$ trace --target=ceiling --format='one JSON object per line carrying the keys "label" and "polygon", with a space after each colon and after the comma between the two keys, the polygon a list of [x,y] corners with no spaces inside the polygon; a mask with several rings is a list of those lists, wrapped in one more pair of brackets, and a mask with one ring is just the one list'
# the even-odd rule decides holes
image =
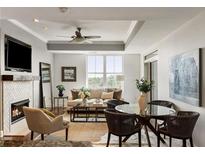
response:
{"label": "ceiling", "polygon": [[[99,35],[102,37],[93,41],[123,41],[126,45],[126,52],[141,52],[145,50],[168,35],[170,33],[183,24],[204,10],[204,8],[134,8],[68,8],[67,12],[63,13],[57,8],[11,8],[1,8],[1,19],[15,19],[17,23],[21,23],[22,27],[26,27],[30,29],[30,32],[37,36],[45,41],[63,41],[70,40],[70,36],[74,35],[76,27],[82,27],[82,35]],[[34,17],[35,18],[39,19],[39,23],[33,22]],[[143,21],[143,24],[135,30],[138,24]],[[68,38],[56,37],[60,35],[66,36]],[[126,40],[130,40],[129,42]]]}
{"label": "ceiling", "polygon": [[[118,21],[98,20],[100,21],[92,20],[82,20],[68,21],[65,23],[59,22],[55,22],[43,20],[39,20],[39,23],[34,23],[32,19],[28,20],[30,21],[19,19],[21,20],[17,20],[22,23],[26,26],[30,28],[34,31],[39,34],[44,38],[49,41],[54,40],[71,40],[71,36],[75,35],[75,32],[77,27],[81,27],[82,29],[81,31],[82,35],[98,35],[103,37],[96,39],[93,40],[102,41],[122,41],[126,40],[127,36],[127,32],[129,27],[131,23],[131,21]],[[45,27],[46,25],[47,29],[45,31]],[[64,37],[58,37],[60,36],[66,36]]]}

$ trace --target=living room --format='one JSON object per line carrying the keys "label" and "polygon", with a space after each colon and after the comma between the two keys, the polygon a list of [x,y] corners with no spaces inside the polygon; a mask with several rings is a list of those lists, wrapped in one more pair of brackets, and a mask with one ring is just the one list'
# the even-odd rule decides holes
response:
{"label": "living room", "polygon": [[[58,91],[55,87],[59,84],[63,84],[66,90],[64,92],[65,96],[71,97],[71,89],[79,89],[86,85],[86,78],[87,74],[86,69],[86,60],[88,55],[93,56],[93,54],[54,54],[47,52],[45,43],[37,39],[32,35],[26,32],[14,24],[13,21],[1,20],[2,41],[5,41],[4,34],[11,36],[14,38],[28,43],[32,46],[32,73],[23,72],[15,71],[16,72],[9,71],[5,71],[4,59],[5,49],[1,50],[2,52],[1,60],[2,64],[2,75],[13,75],[18,77],[25,76],[39,76],[39,62],[47,63],[51,65],[51,74],[53,74],[52,85],[53,96],[58,96]],[[40,107],[40,103],[39,80],[34,80],[32,81],[26,81],[10,82],[3,82],[3,89],[4,93],[2,97],[6,103],[7,98],[9,102],[16,102],[20,100],[25,100],[29,96],[31,107]],[[123,98],[131,102],[135,102],[138,93],[136,88],[134,84],[129,84],[139,77],[140,71],[140,58],[139,54],[126,54],[128,55],[120,54],[113,53],[111,54],[103,54],[103,55],[119,57],[121,58],[121,69],[120,75],[123,73],[129,76],[124,82],[123,89],[129,90],[123,92]],[[77,70],[76,71],[76,82],[64,82],[61,80],[62,76],[62,66],[75,66]],[[16,128],[9,128],[10,122],[4,118],[4,125],[11,131],[4,130],[4,135],[22,135],[25,133],[25,129],[19,128],[23,130],[19,130]],[[46,99],[45,106],[51,107],[51,95],[46,94],[50,92],[50,87],[44,91],[44,96]],[[4,104],[4,117],[7,117],[7,113],[9,113],[9,107]],[[135,66],[131,71],[129,67],[130,65]],[[31,88],[33,90],[27,90]],[[121,71],[123,67],[123,72]],[[16,92],[14,95],[14,90]],[[103,57],[102,55],[99,56]],[[122,62],[123,57],[123,64]]]}
{"label": "living room", "polygon": [[[19,141],[23,139],[30,140],[31,131],[28,127],[28,123],[25,117],[14,123],[12,119],[11,103],[17,103],[20,101],[29,100],[27,106],[31,108],[45,108],[57,115],[67,116],[70,127],[67,134],[69,141],[85,141],[90,139],[85,138],[93,133],[99,141],[90,142],[88,146],[96,146],[105,147],[107,143],[108,130],[106,121],[99,122],[100,116],[105,108],[89,107],[83,108],[74,108],[69,105],[73,102],[73,95],[72,90],[78,90],[85,86],[89,93],[89,98],[93,89],[104,89],[100,96],[95,98],[95,102],[108,99],[112,99],[114,95],[115,89],[110,98],[108,89],[114,88],[121,89],[120,101],[135,105],[139,102],[138,98],[142,95],[136,85],[136,79],[146,78],[155,81],[151,91],[147,93],[147,98],[153,100],[164,100],[173,102],[176,107],[174,110],[198,112],[200,114],[193,131],[193,142],[194,146],[201,147],[205,146],[203,133],[204,127],[204,98],[203,94],[204,86],[203,80],[205,75],[202,70],[204,63],[204,26],[205,8],[141,8],[137,7],[127,8],[78,8],[66,7],[40,8],[5,8],[1,7],[1,22],[0,26],[1,46],[0,60],[1,88],[0,118],[1,138],[7,139],[11,140],[15,138]],[[187,57],[186,53],[193,52],[192,56],[199,56],[196,65],[199,69],[199,75],[189,79],[198,78],[197,83],[198,100],[194,99],[184,99],[171,93],[172,79],[172,75],[177,72],[171,71],[170,63],[176,67],[176,60],[172,62],[173,57],[180,55]],[[21,70],[23,66],[15,66],[11,67],[14,63],[9,62],[9,56],[11,48],[9,41],[17,42],[26,48],[31,50],[30,59],[30,64],[25,64],[28,68]],[[157,146],[157,138],[150,127],[147,131],[142,129],[141,136],[142,146],[146,147],[151,146]],[[43,139],[48,144],[48,139],[53,139],[57,141],[64,140],[65,135],[63,130],[58,133],[43,135],[34,132],[34,141]],[[86,116],[86,120],[82,118],[84,122],[76,122],[69,118],[76,115],[80,109]],[[132,146],[139,147],[138,139],[130,138],[127,142],[123,142],[121,146],[128,147]],[[110,147],[118,147],[118,138],[111,136],[110,143]],[[182,146],[181,141],[172,140],[172,146]],[[63,96],[60,96],[59,90],[55,87],[59,85],[63,85]],[[161,144],[161,146],[169,146],[169,139],[167,136],[165,140],[166,144]],[[22,55],[19,59],[24,58],[28,60],[30,55]],[[194,71],[193,65],[188,65],[190,72]],[[83,40],[78,40],[78,36],[82,36]],[[90,122],[86,122],[87,119],[95,120]],[[88,135],[80,135],[87,132]],[[90,118],[91,112],[94,117]],[[178,81],[175,76],[174,81]],[[99,109],[104,109],[98,113]],[[150,139],[146,138],[148,135]]]}

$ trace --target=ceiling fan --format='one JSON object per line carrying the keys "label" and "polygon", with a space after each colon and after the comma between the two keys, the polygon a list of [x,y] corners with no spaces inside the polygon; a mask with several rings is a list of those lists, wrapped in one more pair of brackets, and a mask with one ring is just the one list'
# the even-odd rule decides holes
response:
{"label": "ceiling fan", "polygon": [[[83,36],[81,33],[81,27],[77,27],[77,30],[75,31],[75,35],[74,35],[69,38],[72,38],[72,40],[68,42],[75,43],[92,43],[92,41],[88,39],[102,38],[100,37],[102,36]],[[69,37],[67,36],[56,36],[59,37]]]}

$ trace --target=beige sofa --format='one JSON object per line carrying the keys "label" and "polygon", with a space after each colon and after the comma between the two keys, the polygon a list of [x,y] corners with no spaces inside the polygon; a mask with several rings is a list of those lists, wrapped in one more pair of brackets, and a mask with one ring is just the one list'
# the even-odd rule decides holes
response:
{"label": "beige sofa", "polygon": [[[105,103],[110,100],[113,99],[117,99],[121,100],[122,91],[121,89],[107,88],[105,89],[90,89],[90,97],[88,98],[88,102],[95,102],[95,100],[99,100],[99,102],[101,102]],[[71,89],[71,94],[72,94],[68,101],[67,106],[68,106],[67,109],[70,110],[70,108],[71,108],[76,105],[82,103],[82,98],[79,97],[78,94],[80,90],[78,89],[73,89],[72,91]],[[113,96],[111,97],[109,97],[109,93],[112,93],[113,91]]]}

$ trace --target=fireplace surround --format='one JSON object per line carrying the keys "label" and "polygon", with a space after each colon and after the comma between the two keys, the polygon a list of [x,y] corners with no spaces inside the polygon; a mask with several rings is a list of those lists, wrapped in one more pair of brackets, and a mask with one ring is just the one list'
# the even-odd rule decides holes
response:
{"label": "fireplace surround", "polygon": [[28,99],[24,99],[26,100],[22,100],[17,102],[11,103],[11,124],[13,124],[23,119],[24,119],[25,115],[24,117],[23,108],[25,106],[29,107],[29,104],[30,100]]}

